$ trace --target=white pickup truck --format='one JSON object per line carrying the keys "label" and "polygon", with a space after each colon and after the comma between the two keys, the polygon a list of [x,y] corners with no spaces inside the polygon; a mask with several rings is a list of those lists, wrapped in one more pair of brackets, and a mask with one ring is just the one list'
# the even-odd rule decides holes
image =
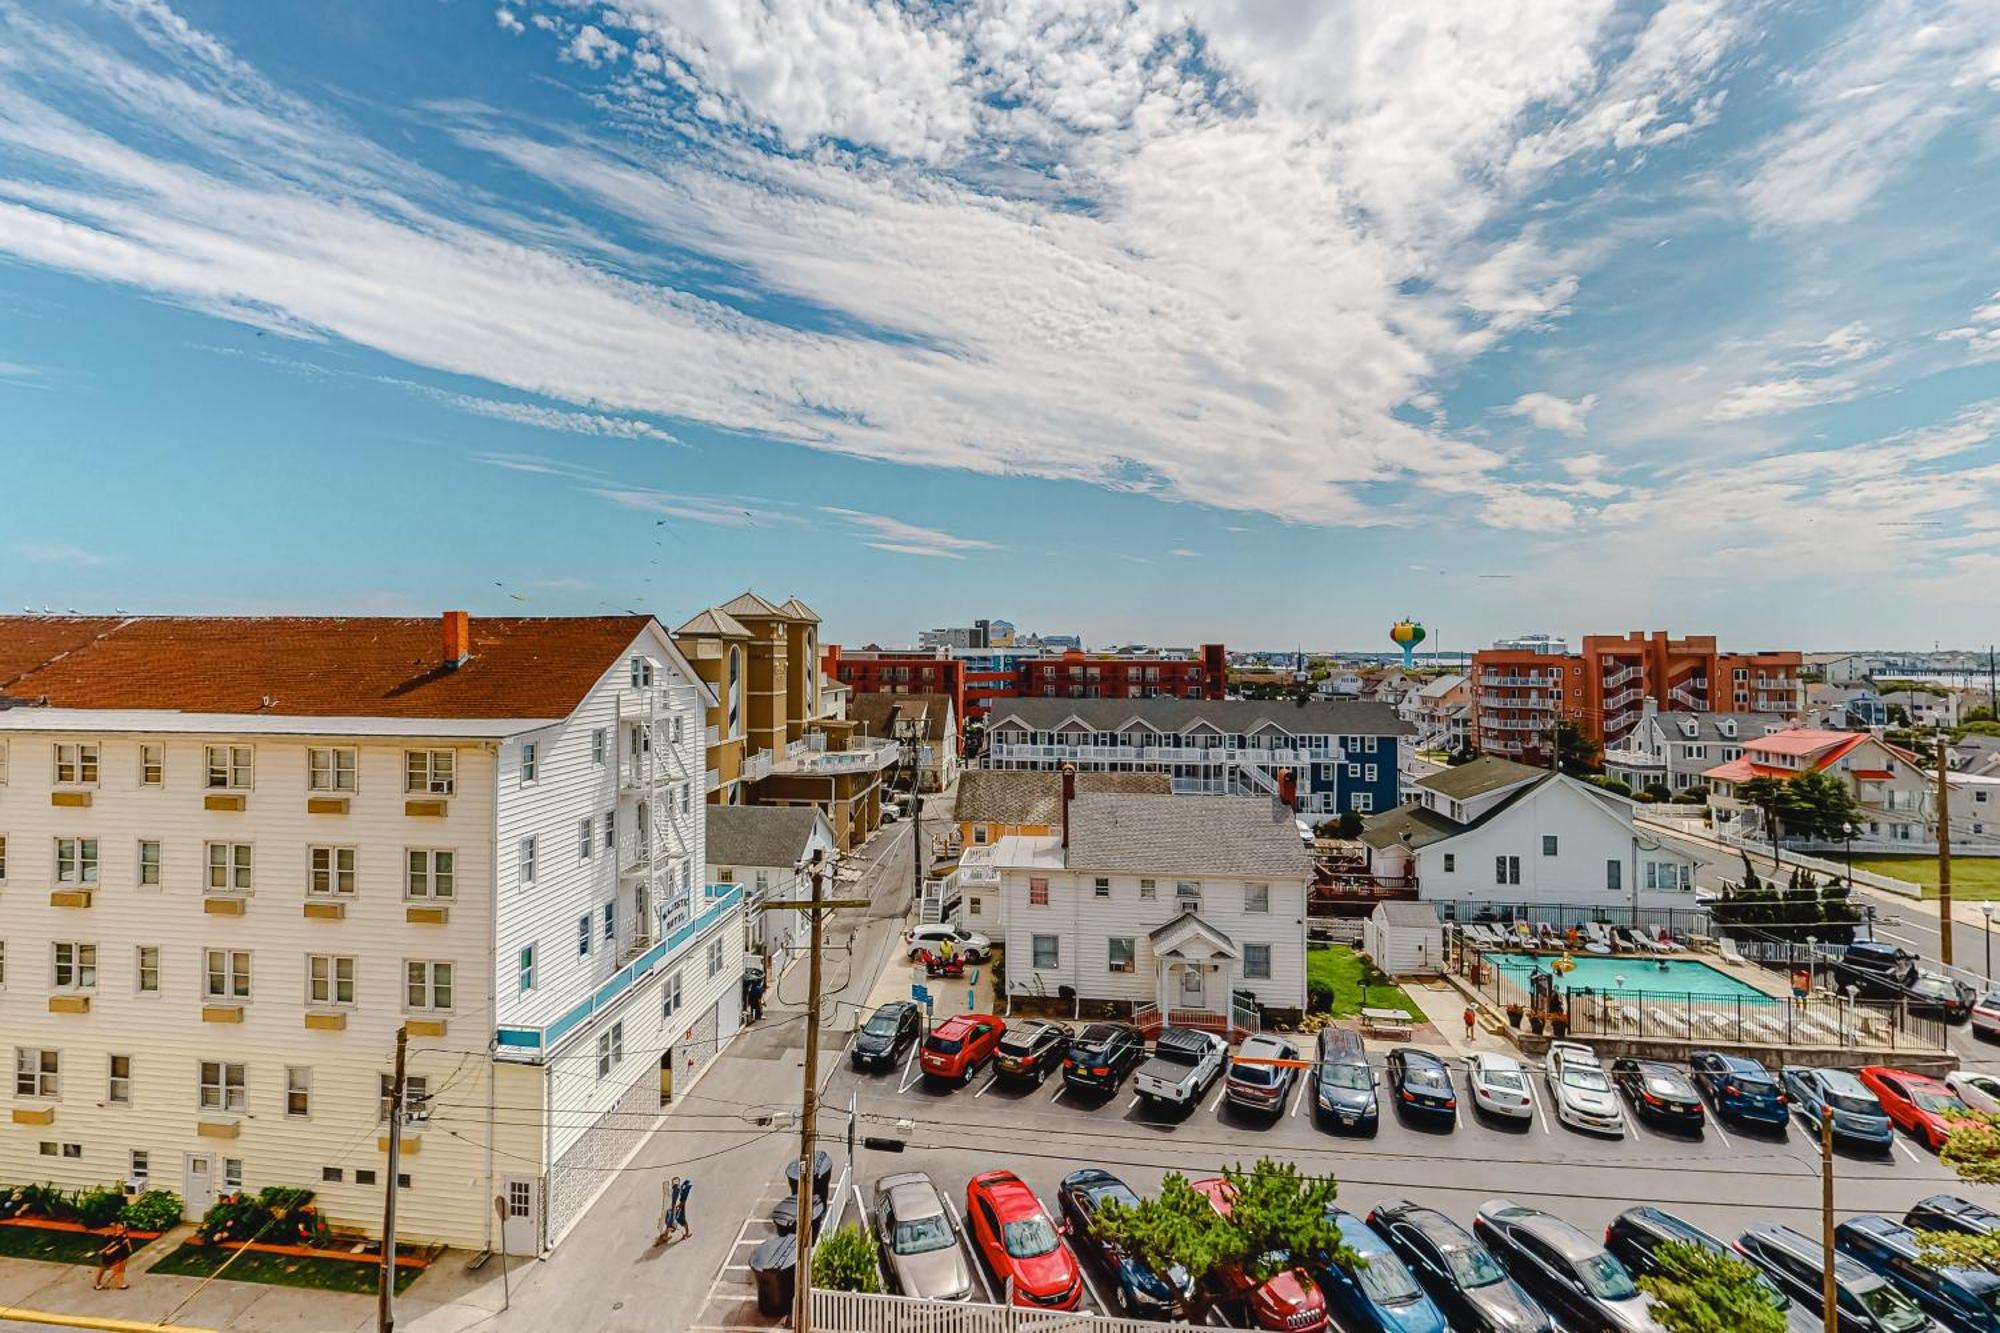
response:
{"label": "white pickup truck", "polygon": [[1195,1029],[1168,1027],[1161,1032],[1156,1042],[1153,1055],[1136,1073],[1136,1091],[1146,1101],[1192,1106],[1223,1072],[1227,1061],[1227,1044],[1219,1035]]}

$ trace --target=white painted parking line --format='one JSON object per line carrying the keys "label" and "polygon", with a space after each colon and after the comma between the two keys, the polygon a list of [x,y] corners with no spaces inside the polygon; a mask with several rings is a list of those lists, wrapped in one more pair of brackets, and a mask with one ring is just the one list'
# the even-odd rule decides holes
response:
{"label": "white painted parking line", "polygon": [[1726,1148],[1733,1148],[1733,1145],[1722,1125],[1721,1116],[1712,1114],[1706,1118]]}
{"label": "white painted parking line", "polygon": [[898,1095],[906,1093],[921,1076],[921,1065],[915,1060],[916,1052],[913,1046],[911,1056],[906,1058],[905,1068],[902,1080],[898,1088]]}
{"label": "white painted parking line", "polygon": [[977,1091],[973,1094],[975,1098],[982,1096],[999,1082],[999,1075],[996,1071],[988,1079]]}
{"label": "white painted parking line", "polygon": [[1923,1160],[1898,1133],[1893,1140],[1897,1148],[1913,1163],[1921,1165]]}
{"label": "white painted parking line", "polygon": [[945,1195],[944,1200],[962,1244],[968,1252],[969,1264],[977,1276],[988,1305],[994,1302],[992,1287],[986,1275],[983,1257],[977,1250],[955,1204],[949,1195]]}
{"label": "white painted parking line", "polygon": [[1116,1307],[1105,1299],[1092,1278],[1089,1266],[1080,1262],[1078,1266],[1091,1299],[1096,1303],[1098,1314],[1111,1315]]}
{"label": "white painted parking line", "polygon": [[855,1203],[857,1221],[865,1231],[869,1229],[867,1221],[867,1210],[859,1186],[857,1179],[851,1186]]}
{"label": "white painted parking line", "polygon": [[1068,1087],[1066,1080],[1059,1080],[1055,1091],[1049,1099],[1051,1104],[1058,1102],[1062,1099]]}
{"label": "white painted parking line", "polygon": [[1214,1113],[1218,1111],[1226,1093],[1226,1088],[1218,1086],[1215,1097],[1209,1108],[1210,1113]]}
{"label": "white painted parking line", "polygon": [[1209,1317],[1210,1323],[1215,1326],[1226,1327],[1235,1327],[1223,1312],[1218,1308],[1211,1310]]}
{"label": "white painted parking line", "polygon": [[1525,1079],[1525,1083],[1530,1102],[1530,1115],[1531,1123],[1539,1124],[1545,1134],[1552,1135],[1552,1131],[1548,1123],[1548,1115],[1540,1110],[1538,1098],[1535,1093],[1532,1079]]}
{"label": "white painted parking line", "polygon": [[1135,1094],[1127,1106],[1127,1111],[1135,1109],[1139,1106],[1141,1099],[1140,1095]]}
{"label": "white painted parking line", "polygon": [[1295,1118],[1305,1099],[1306,1082],[1302,1079],[1293,1099],[1289,1115]]}

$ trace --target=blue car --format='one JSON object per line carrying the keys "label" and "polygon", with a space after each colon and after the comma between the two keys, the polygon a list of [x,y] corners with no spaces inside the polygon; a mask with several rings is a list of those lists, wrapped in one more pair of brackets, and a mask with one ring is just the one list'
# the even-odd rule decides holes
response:
{"label": "blue car", "polygon": [[1825,1109],[1832,1109],[1834,1142],[1887,1153],[1892,1150],[1895,1136],[1894,1127],[1875,1094],[1852,1072],[1844,1069],[1789,1066],[1783,1070],[1783,1085],[1793,1107],[1806,1126],[1817,1134]]}
{"label": "blue car", "polygon": [[1337,1322],[1351,1333],[1452,1333],[1443,1314],[1390,1245],[1360,1217],[1334,1207],[1326,1215],[1338,1227],[1344,1246],[1364,1262],[1351,1268],[1326,1259],[1314,1266],[1316,1279]]}
{"label": "blue car", "polygon": [[1096,1224],[1100,1208],[1109,1201],[1129,1208],[1138,1206],[1138,1196],[1119,1179],[1100,1168],[1086,1168],[1064,1176],[1058,1187],[1058,1207],[1070,1231],[1072,1247],[1079,1255],[1091,1260],[1115,1285],[1113,1297],[1124,1317],[1175,1318],[1185,1313],[1193,1291],[1192,1277],[1180,1266],[1163,1276],[1144,1265],[1099,1231]]}
{"label": "blue car", "polygon": [[1704,1050],[1695,1052],[1690,1058],[1691,1075],[1697,1087],[1706,1094],[1717,1117],[1737,1123],[1776,1129],[1782,1137],[1791,1117],[1787,1096],[1761,1063],[1752,1058]]}
{"label": "blue car", "polygon": [[1836,1248],[1886,1278],[1943,1327],[1961,1333],[2000,1333],[2000,1275],[1980,1270],[1934,1266],[1923,1259],[1918,1232],[1881,1216],[1865,1215],[1842,1222],[1835,1229]]}

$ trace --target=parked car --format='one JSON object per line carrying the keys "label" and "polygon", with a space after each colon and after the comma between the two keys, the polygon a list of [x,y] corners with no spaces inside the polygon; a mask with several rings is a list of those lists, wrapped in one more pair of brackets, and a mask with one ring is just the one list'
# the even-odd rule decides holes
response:
{"label": "parked car", "polygon": [[1006,1029],[1004,1021],[993,1015],[969,1013],[950,1017],[935,1025],[923,1042],[919,1059],[921,1072],[928,1079],[967,1082],[975,1072],[993,1057]]}
{"label": "parked car", "polygon": [[[1292,1256],[1265,1255],[1268,1266],[1285,1265],[1259,1283],[1238,1262],[1220,1264],[1205,1276],[1221,1299],[1242,1302],[1255,1327],[1265,1330],[1281,1330],[1285,1333],[1319,1333],[1329,1327],[1325,1298],[1303,1267],[1292,1264]],[[1217,1177],[1191,1181],[1192,1188],[1208,1198],[1217,1211],[1227,1217],[1233,1203],[1233,1191],[1225,1178]]]}
{"label": "parked car", "polygon": [[1939,1194],[1926,1197],[1910,1208],[1903,1219],[1906,1225],[1917,1230],[1945,1231],[1978,1236],[2000,1232],[2000,1214],[1982,1205],[1955,1195]]}
{"label": "parked car", "polygon": [[1224,1096],[1231,1105],[1276,1116],[1283,1114],[1298,1071],[1296,1065],[1276,1062],[1298,1062],[1302,1058],[1297,1047],[1286,1039],[1258,1033],[1244,1040],[1231,1062],[1224,1086]]}
{"label": "parked car", "polygon": [[1088,1168],[1066,1175],[1058,1186],[1058,1208],[1069,1230],[1073,1250],[1096,1265],[1113,1285],[1113,1299],[1124,1316],[1154,1315],[1171,1319],[1185,1313],[1193,1292],[1193,1277],[1179,1265],[1164,1275],[1149,1268],[1099,1232],[1097,1222],[1100,1209],[1108,1201],[1135,1208],[1139,1197],[1119,1179],[1100,1168]]}
{"label": "parked car", "polygon": [[1456,1125],[1457,1100],[1449,1069],[1438,1057],[1415,1047],[1397,1047],[1389,1052],[1386,1063],[1388,1083],[1402,1112],[1444,1121]]}
{"label": "parked car", "polygon": [[1398,1199],[1380,1203],[1368,1216],[1369,1225],[1385,1239],[1441,1308],[1455,1333],[1553,1333],[1554,1326],[1545,1310],[1503,1267],[1482,1242],[1441,1212]]}
{"label": "parked car", "polygon": [[1640,1118],[1661,1126],[1682,1131],[1700,1132],[1705,1124],[1705,1112],[1699,1094],[1686,1074],[1676,1066],[1659,1061],[1620,1057],[1613,1060],[1611,1077]]}
{"label": "parked car", "polygon": [[875,1183],[871,1219],[880,1252],[882,1269],[892,1291],[908,1296],[943,1301],[969,1301],[972,1290],[972,1277],[947,1202],[928,1175],[918,1171],[887,1176]]}
{"label": "parked car", "polygon": [[1313,1074],[1314,1117],[1318,1126],[1350,1129],[1373,1136],[1379,1128],[1379,1109],[1374,1076],[1359,1035],[1348,1029],[1327,1027],[1317,1034],[1316,1062]]}
{"label": "parked car", "polygon": [[1595,1240],[1557,1216],[1501,1198],[1488,1201],[1476,1214],[1473,1230],[1518,1281],[1567,1329],[1619,1332],[1634,1330],[1656,1333],[1660,1326],[1648,1314],[1651,1301],[1638,1287],[1622,1263]]}
{"label": "parked car", "polygon": [[1534,1104],[1527,1073],[1517,1059],[1506,1054],[1479,1052],[1469,1057],[1467,1072],[1468,1086],[1476,1108],[1489,1114],[1518,1119],[1533,1119]]}
{"label": "parked car", "polygon": [[1008,1025],[995,1050],[994,1067],[998,1077],[1016,1082],[1040,1083],[1051,1071],[1060,1068],[1069,1043],[1070,1030],[1066,1025],[1048,1020],[1029,1018],[1016,1021]]}
{"label": "parked car", "polygon": [[1876,1095],[1852,1072],[1844,1069],[1788,1066],[1781,1073],[1791,1107],[1815,1134],[1819,1132],[1824,1110],[1832,1109],[1834,1142],[1888,1152],[1894,1143],[1894,1127]]}
{"label": "parked car", "polygon": [[1452,1333],[1441,1310],[1419,1284],[1392,1247],[1359,1216],[1335,1207],[1326,1214],[1338,1229],[1343,1245],[1357,1262],[1341,1263],[1330,1257],[1316,1268],[1316,1279],[1334,1317],[1347,1333]]}
{"label": "parked car", "polygon": [[1909,971],[1913,969],[1917,961],[1917,955],[1890,942],[1873,940],[1861,940],[1849,944],[1835,959],[1835,966],[1883,974]]}
{"label": "parked car", "polygon": [[977,1174],[968,1181],[965,1217],[974,1244],[1001,1288],[1012,1289],[1012,1304],[1023,1307],[1066,1310],[1076,1308],[1083,1296],[1083,1278],[1075,1256],[1033,1191],[1011,1171],[997,1170]]}
{"label": "parked car", "polygon": [[1944,1082],[1958,1097],[1974,1110],[1991,1114],[2000,1112],[2000,1080],[1989,1074],[1971,1071],[1959,1070],[1947,1074]]}
{"label": "parked car", "polygon": [[[1625,1210],[1606,1228],[1605,1245],[1636,1276],[1659,1276],[1667,1271],[1658,1254],[1660,1246],[1671,1243],[1693,1245],[1714,1253],[1743,1258],[1722,1240],[1671,1213],[1648,1204]],[[1759,1268],[1759,1281],[1773,1307],[1790,1312],[1794,1302]],[[1802,1311],[1795,1322],[1804,1327],[1816,1329],[1819,1325]]]}
{"label": "parked car", "polygon": [[[1918,1306],[1885,1279],[1847,1255],[1836,1252],[1834,1257],[1839,1333],[1916,1333],[1936,1327]],[[1821,1307],[1824,1270],[1821,1242],[1783,1225],[1759,1222],[1744,1232],[1737,1242],[1737,1249],[1760,1267],[1794,1300],[1816,1309]]]}
{"label": "parked car", "polygon": [[1909,1227],[1880,1216],[1866,1215],[1845,1220],[1834,1229],[1838,1249],[1887,1279],[1937,1323],[1958,1333],[2000,1333],[2000,1276],[1985,1270],[1934,1265],[1924,1259],[1919,1235]]}
{"label": "parked car", "polygon": [[1989,1040],[2000,1040],[2000,988],[1989,988],[1976,1002],[1970,1014],[1971,1029],[1975,1036]]}
{"label": "parked car", "polygon": [[1145,1059],[1145,1040],[1137,1028],[1128,1024],[1091,1023],[1070,1041],[1063,1062],[1065,1085],[1106,1095],[1116,1091],[1126,1075]]}
{"label": "parked car", "polygon": [[1858,1073],[1863,1084],[1877,1096],[1884,1111],[1899,1129],[1923,1140],[1933,1152],[1940,1150],[1951,1131],[1950,1118],[1967,1114],[1970,1108],[1944,1084],[1928,1076],[1881,1066],[1865,1066]]}
{"label": "parked car", "polygon": [[882,1005],[868,1018],[856,1035],[850,1050],[851,1062],[856,1069],[893,1068],[922,1035],[923,1011],[914,1001],[898,1000]]}
{"label": "parked car", "polygon": [[1705,1093],[1718,1118],[1741,1124],[1777,1129],[1781,1135],[1789,1122],[1790,1114],[1787,1097],[1763,1065],[1753,1058],[1705,1050],[1695,1052],[1690,1058],[1691,1075],[1696,1086]]}
{"label": "parked car", "polygon": [[1947,1023],[1956,1024],[1967,1022],[1977,1004],[1978,995],[1970,985],[1940,972],[1920,969],[1898,996],[1889,997],[1899,999],[1912,1011],[1939,1014]]}
{"label": "parked car", "polygon": [[1135,1084],[1138,1095],[1150,1102],[1160,1102],[1190,1108],[1223,1071],[1227,1055],[1227,1045],[1219,1035],[1197,1029],[1167,1027],[1155,1039],[1152,1057],[1138,1069]]}
{"label": "parked car", "polygon": [[906,933],[905,940],[908,959],[913,962],[918,960],[924,952],[939,954],[946,939],[951,941],[954,954],[962,957],[969,963],[981,963],[991,955],[993,946],[988,936],[946,923],[936,923],[917,927]]}
{"label": "parked car", "polygon": [[1626,1130],[1624,1116],[1615,1091],[1595,1053],[1580,1043],[1557,1041],[1550,1044],[1547,1057],[1546,1077],[1551,1093],[1553,1107],[1558,1120],[1574,1128],[1622,1138]]}

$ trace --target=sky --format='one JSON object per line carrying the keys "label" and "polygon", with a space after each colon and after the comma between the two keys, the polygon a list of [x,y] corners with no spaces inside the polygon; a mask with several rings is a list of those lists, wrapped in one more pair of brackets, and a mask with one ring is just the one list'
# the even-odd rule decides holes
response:
{"label": "sky", "polygon": [[2000,4],[1806,0],[1440,0],[1420,5],[1280,0],[620,0],[348,0],[336,6],[216,0],[0,0],[0,607],[64,611],[559,614],[640,608],[673,624],[748,587],[813,605],[830,641],[895,643],[982,615],[1090,641],[1386,648],[1392,621],[1416,616],[1447,650],[1532,631],[1716,633],[1732,647],[1980,646],[2000,630]]}

